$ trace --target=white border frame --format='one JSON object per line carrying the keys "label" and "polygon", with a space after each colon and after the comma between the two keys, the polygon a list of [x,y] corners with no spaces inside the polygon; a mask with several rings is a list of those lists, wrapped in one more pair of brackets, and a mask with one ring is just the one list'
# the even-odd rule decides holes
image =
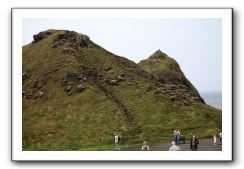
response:
{"label": "white border frame", "polygon": [[[232,107],[232,8],[222,9],[174,9],[152,8],[106,8],[58,9],[25,9],[17,8],[12,10],[12,160],[15,161],[232,161]],[[22,19],[26,18],[97,18],[95,19],[102,18],[222,18],[222,124],[223,140],[222,151],[195,151],[197,152],[185,151],[172,152],[164,151],[151,151],[147,152],[139,151],[22,151]]]}

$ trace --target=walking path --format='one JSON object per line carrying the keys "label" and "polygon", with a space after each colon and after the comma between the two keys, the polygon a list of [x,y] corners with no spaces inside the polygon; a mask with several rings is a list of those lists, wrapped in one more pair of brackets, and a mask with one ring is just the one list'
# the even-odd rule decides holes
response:
{"label": "walking path", "polygon": [[[219,143],[216,145],[213,144],[213,139],[212,137],[210,138],[202,138],[197,140],[199,140],[198,151],[222,151],[222,145],[219,144]],[[164,142],[157,142],[149,144],[150,150],[151,151],[168,151],[171,145],[171,141],[168,141]],[[181,147],[182,151],[190,151],[190,140],[186,140],[186,142],[187,143],[183,144],[178,145]],[[141,146],[136,146],[134,147],[124,148],[120,150],[124,151],[141,151]]]}

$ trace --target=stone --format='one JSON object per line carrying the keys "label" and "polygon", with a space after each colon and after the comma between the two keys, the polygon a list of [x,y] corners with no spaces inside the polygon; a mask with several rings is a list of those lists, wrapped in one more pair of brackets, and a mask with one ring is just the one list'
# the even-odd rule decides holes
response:
{"label": "stone", "polygon": [[27,72],[23,72],[22,75],[22,79],[23,81],[27,79],[28,77],[28,76]]}
{"label": "stone", "polygon": [[81,80],[82,78],[83,80],[83,76],[85,75],[81,74],[79,75],[78,75],[77,79]]}
{"label": "stone", "polygon": [[74,93],[71,91],[70,91],[66,93],[68,94],[66,95],[70,96]]}
{"label": "stone", "polygon": [[39,83],[37,79],[35,79],[34,82],[34,88],[37,88]]}
{"label": "stone", "polygon": [[66,92],[70,92],[72,88],[71,86],[67,86],[65,90]]}
{"label": "stone", "polygon": [[40,91],[39,91],[35,94],[34,99],[39,99],[43,96],[44,92]]}
{"label": "stone", "polygon": [[22,97],[25,97],[27,93],[26,91],[22,91]]}
{"label": "stone", "polygon": [[200,101],[200,98],[198,97],[193,97],[193,100]]}
{"label": "stone", "polygon": [[75,53],[75,49],[73,48],[69,48],[65,47],[64,49],[63,47],[63,53]]}
{"label": "stone", "polygon": [[57,42],[53,42],[55,43],[50,46],[53,48],[55,48],[59,46],[59,44],[60,46],[59,41],[55,41]]}
{"label": "stone", "polygon": [[119,74],[116,78],[118,82],[120,82],[124,80],[125,79],[121,76]]}
{"label": "stone", "polygon": [[177,89],[177,86],[175,85],[171,85],[171,89],[173,90]]}
{"label": "stone", "polygon": [[82,34],[78,34],[80,35],[80,40],[79,38],[80,43],[79,46],[82,47],[87,47],[90,41],[90,38],[87,36]]}
{"label": "stone", "polygon": [[182,101],[183,105],[185,106],[189,106],[190,104],[186,101]]}
{"label": "stone", "polygon": [[29,89],[28,89],[26,93],[26,97],[27,99],[31,99],[33,95],[33,91]]}
{"label": "stone", "polygon": [[38,97],[41,98],[43,96],[44,92],[40,91],[38,93]]}
{"label": "stone", "polygon": [[157,88],[154,93],[157,94],[161,93],[161,89]]}
{"label": "stone", "polygon": [[81,84],[77,86],[77,92],[81,93],[82,92],[85,90],[85,86],[84,88]]}
{"label": "stone", "polygon": [[47,99],[51,99],[52,97],[52,95],[48,95],[47,98]]}
{"label": "stone", "polygon": [[99,75],[96,77],[101,78],[104,76],[102,74],[97,74]]}
{"label": "stone", "polygon": [[53,136],[53,134],[49,134],[51,133],[47,134],[48,139],[49,138],[52,138]]}
{"label": "stone", "polygon": [[104,81],[105,83],[109,84],[110,83],[110,79],[106,77],[105,76]]}
{"label": "stone", "polygon": [[42,84],[38,83],[37,88],[37,89],[41,89],[42,88]]}
{"label": "stone", "polygon": [[112,67],[109,67],[105,69],[105,71],[109,71],[113,69]]}
{"label": "stone", "polygon": [[113,79],[114,80],[110,80],[109,83],[111,85],[116,85],[118,81]]}
{"label": "stone", "polygon": [[172,101],[174,101],[178,98],[175,96],[170,96],[169,99]]}
{"label": "stone", "polygon": [[43,39],[48,35],[53,34],[51,32],[45,31],[43,32],[41,32],[35,35],[33,35],[33,43],[35,43]]}

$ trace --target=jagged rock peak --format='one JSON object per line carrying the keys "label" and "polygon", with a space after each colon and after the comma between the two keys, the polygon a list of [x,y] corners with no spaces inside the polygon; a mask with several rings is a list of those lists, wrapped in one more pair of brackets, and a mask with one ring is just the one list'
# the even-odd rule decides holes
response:
{"label": "jagged rock peak", "polygon": [[33,42],[31,43],[35,43],[43,39],[47,36],[53,33],[52,31],[48,30],[47,31],[43,31],[38,33],[38,34],[33,35]]}
{"label": "jagged rock peak", "polygon": [[81,48],[93,47],[92,46],[93,44],[89,36],[73,31],[65,30],[58,30],[51,29],[44,31],[40,32],[37,34],[33,35],[33,39],[32,44],[34,44],[45,39],[50,39],[47,41],[51,41],[51,47],[54,48],[60,47],[62,46],[64,54],[65,53],[74,53],[81,50]]}
{"label": "jagged rock peak", "polygon": [[33,42],[31,43],[35,43],[47,37],[52,34],[57,33],[57,38],[56,36],[55,41],[62,41],[79,42],[83,42],[83,45],[85,45],[89,43],[90,41],[90,37],[86,35],[79,33],[78,33],[74,31],[64,30],[56,30],[51,29],[44,31],[40,32],[37,34],[33,35]]}
{"label": "jagged rock peak", "polygon": [[159,48],[157,51],[152,54],[149,58],[150,59],[163,59],[167,57],[168,56],[165,52],[164,54]]}

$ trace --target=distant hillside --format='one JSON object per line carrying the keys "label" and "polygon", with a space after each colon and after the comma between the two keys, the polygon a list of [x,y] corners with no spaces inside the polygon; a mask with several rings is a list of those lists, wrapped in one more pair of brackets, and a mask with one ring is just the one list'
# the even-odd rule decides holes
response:
{"label": "distant hillside", "polygon": [[[22,74],[23,88],[22,94],[23,98],[23,150],[112,150],[114,142],[113,137],[113,133],[121,133],[122,137],[122,146],[127,146],[140,143],[144,140],[152,141],[167,140],[171,139],[173,130],[178,127],[186,137],[190,137],[192,133],[196,133],[197,136],[202,137],[211,135],[221,130],[221,111],[206,105],[197,91],[190,82],[186,79],[179,66],[173,59],[158,51],[146,60],[141,61],[139,65],[123,57],[117,56],[92,42],[88,36],[73,31],[63,30],[48,30],[40,33],[33,36],[33,42],[23,47],[23,70]],[[165,55],[165,59],[156,58]]]}

